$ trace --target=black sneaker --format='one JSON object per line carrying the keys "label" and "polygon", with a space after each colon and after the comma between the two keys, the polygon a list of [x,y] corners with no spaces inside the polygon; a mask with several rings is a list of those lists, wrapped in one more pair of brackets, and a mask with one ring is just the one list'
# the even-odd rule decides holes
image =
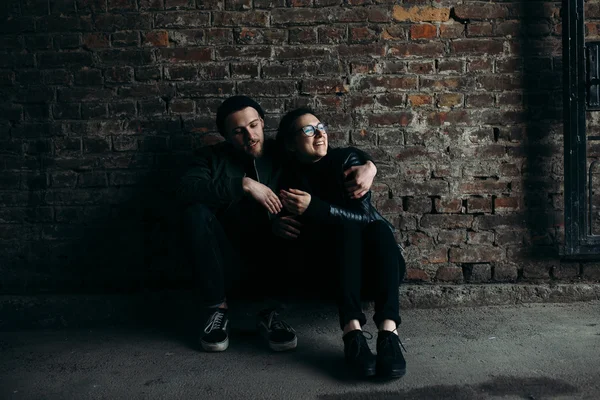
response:
{"label": "black sneaker", "polygon": [[344,351],[346,363],[350,366],[354,373],[360,377],[369,377],[375,375],[376,371],[376,359],[369,347],[365,336],[363,330],[353,330],[343,336],[344,346]]}
{"label": "black sneaker", "polygon": [[406,374],[406,362],[402,353],[401,346],[404,348],[399,338],[395,333],[388,331],[380,331],[377,340],[377,372],[380,377],[385,378],[399,378]]}
{"label": "black sneaker", "polygon": [[258,315],[258,320],[257,327],[262,337],[267,341],[270,348],[274,351],[285,351],[295,349],[297,346],[297,336],[293,328],[285,322],[279,318],[277,310],[273,309],[267,309],[262,311]]}
{"label": "black sneaker", "polygon": [[204,327],[200,340],[201,345],[204,350],[210,352],[218,352],[226,350],[229,344],[229,340],[228,336],[229,330],[229,322],[227,316],[227,309],[217,308],[208,319]]}

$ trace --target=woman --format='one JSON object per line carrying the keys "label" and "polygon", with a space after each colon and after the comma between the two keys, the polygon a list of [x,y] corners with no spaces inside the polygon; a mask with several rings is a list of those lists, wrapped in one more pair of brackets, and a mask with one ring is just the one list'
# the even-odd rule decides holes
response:
{"label": "woman", "polygon": [[[275,232],[280,236],[296,240],[303,248],[300,254],[320,253],[325,252],[332,256],[335,265],[323,265],[330,270],[334,269],[334,284],[338,288],[337,297],[346,361],[361,376],[377,375],[388,378],[395,378],[404,375],[406,366],[396,329],[400,322],[398,290],[400,277],[404,274],[405,264],[394,237],[393,228],[370,204],[370,191],[358,199],[349,198],[345,189],[345,171],[354,166],[364,164],[368,157],[359,150],[351,147],[334,149],[329,147],[326,127],[311,109],[301,108],[285,114],[280,123],[277,138],[285,158],[281,181],[280,199],[288,215],[280,215],[274,226]],[[379,331],[377,341],[377,356],[372,355],[361,327],[367,322],[361,306],[361,291],[375,298],[374,321]],[[321,267],[317,280],[322,280],[325,270]]]}

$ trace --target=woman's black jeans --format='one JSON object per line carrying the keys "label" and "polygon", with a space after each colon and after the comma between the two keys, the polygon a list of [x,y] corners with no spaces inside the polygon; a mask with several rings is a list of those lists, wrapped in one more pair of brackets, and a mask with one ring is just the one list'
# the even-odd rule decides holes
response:
{"label": "woman's black jeans", "polygon": [[405,263],[393,233],[384,221],[374,221],[365,226],[350,222],[339,225],[324,225],[312,226],[305,224],[302,228],[301,236],[298,240],[300,246],[296,256],[301,256],[303,264],[312,266],[312,282],[320,291],[327,290],[335,293],[339,312],[340,326],[342,330],[349,321],[356,319],[363,325],[367,322],[366,317],[362,310],[361,301],[374,300],[375,306],[374,322],[378,326],[382,321],[389,319],[400,325],[399,304],[399,286],[405,272]]}

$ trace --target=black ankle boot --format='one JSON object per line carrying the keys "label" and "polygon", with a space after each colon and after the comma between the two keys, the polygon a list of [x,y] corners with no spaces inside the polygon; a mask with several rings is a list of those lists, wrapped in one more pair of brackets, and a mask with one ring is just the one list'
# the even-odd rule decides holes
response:
{"label": "black ankle boot", "polygon": [[406,372],[406,362],[402,354],[400,338],[392,332],[386,331],[380,331],[377,340],[377,375],[383,378],[398,378],[403,376]]}
{"label": "black ankle boot", "polygon": [[369,347],[363,331],[359,330],[353,330],[343,336],[345,360],[355,374],[361,377],[367,377],[375,375],[376,371],[376,359]]}

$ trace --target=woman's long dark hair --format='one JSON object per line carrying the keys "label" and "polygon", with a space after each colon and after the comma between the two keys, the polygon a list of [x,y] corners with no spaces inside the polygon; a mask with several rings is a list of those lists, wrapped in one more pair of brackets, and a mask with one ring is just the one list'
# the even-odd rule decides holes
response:
{"label": "woman's long dark hair", "polygon": [[312,109],[305,107],[301,107],[288,112],[281,120],[278,129],[276,137],[276,141],[278,145],[278,152],[284,160],[293,160],[294,154],[288,150],[287,144],[293,139],[296,132],[294,125],[297,119],[306,114],[311,114],[320,120],[320,117]]}

